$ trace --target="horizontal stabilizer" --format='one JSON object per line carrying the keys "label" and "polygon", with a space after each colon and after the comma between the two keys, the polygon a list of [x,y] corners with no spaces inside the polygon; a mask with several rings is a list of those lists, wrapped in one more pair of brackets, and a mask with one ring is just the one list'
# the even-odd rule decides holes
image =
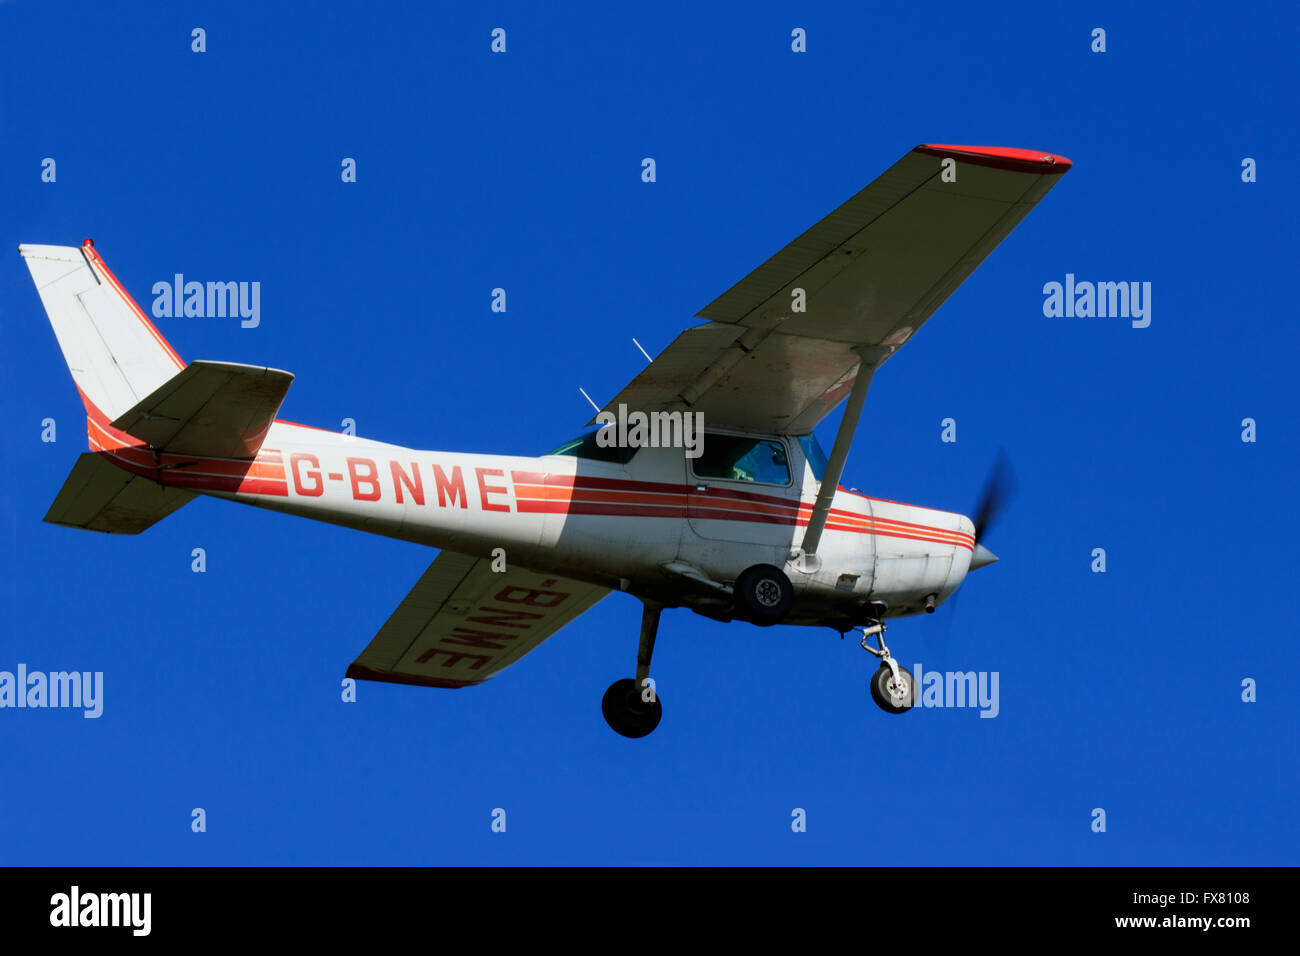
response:
{"label": "horizontal stabilizer", "polygon": [[161,485],[147,478],[135,475],[118,467],[99,454],[89,452],[81,454],[44,519],[51,523],[106,533],[138,534],[196,497],[192,492]]}
{"label": "horizontal stabilizer", "polygon": [[294,377],[289,373],[269,368],[211,361],[194,361],[112,422],[114,427],[144,441],[156,449],[180,455],[242,459],[255,458]]}

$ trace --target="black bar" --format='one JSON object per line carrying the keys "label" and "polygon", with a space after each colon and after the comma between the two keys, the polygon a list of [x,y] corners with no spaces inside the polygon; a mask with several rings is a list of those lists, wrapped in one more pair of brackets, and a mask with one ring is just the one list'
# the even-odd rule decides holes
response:
{"label": "black bar", "polygon": [[[682,938],[663,934],[698,933],[701,921],[737,941],[784,930],[819,937],[840,928],[879,945],[896,932],[912,946],[928,939],[954,936],[974,941],[1096,938],[1185,941],[1196,936],[1230,944],[1256,931],[1285,932],[1294,871],[1281,868],[1021,868],[932,869],[877,868],[849,869],[573,869],[12,868],[0,873],[0,919],[7,942],[37,935],[51,941],[74,934],[80,942],[141,938],[169,941],[234,942],[263,938],[267,929],[332,944],[409,938],[443,942],[449,933],[540,933],[539,946],[559,920],[565,939],[583,938],[609,927],[625,937],[646,933],[648,940]],[[55,925],[72,923],[72,887],[77,887],[77,921],[118,917],[119,927]],[[145,893],[148,897],[148,934],[143,931]]]}

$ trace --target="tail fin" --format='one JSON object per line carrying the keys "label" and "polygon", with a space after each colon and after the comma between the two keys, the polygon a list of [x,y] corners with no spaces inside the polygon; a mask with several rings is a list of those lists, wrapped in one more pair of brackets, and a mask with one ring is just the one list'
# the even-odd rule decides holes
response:
{"label": "tail fin", "polygon": [[87,410],[90,454],[82,454],[45,518],[53,523],[112,533],[138,533],[194,498],[196,491],[239,491],[256,466],[256,459],[294,376],[279,370],[230,363],[197,361],[186,366],[105,265],[89,239],[80,247],[19,245]]}
{"label": "tail fin", "polygon": [[17,249],[26,261],[61,348],[89,414],[96,409],[110,422],[134,407],[186,366],[113,275],[95,250],[90,239],[80,247],[21,245]]}

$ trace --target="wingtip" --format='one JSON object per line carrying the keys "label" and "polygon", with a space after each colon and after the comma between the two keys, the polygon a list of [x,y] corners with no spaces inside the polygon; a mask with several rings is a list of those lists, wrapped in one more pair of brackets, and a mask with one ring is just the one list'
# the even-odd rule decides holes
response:
{"label": "wingtip", "polygon": [[444,689],[458,689],[483,683],[483,681],[465,680],[432,677],[378,669],[352,662],[345,673],[346,678],[388,683],[403,684]]}
{"label": "wingtip", "polygon": [[913,150],[930,155],[951,156],[976,165],[1011,171],[1053,175],[1062,175],[1073,166],[1072,161],[1063,156],[1042,151],[1010,148],[940,144],[921,144]]}

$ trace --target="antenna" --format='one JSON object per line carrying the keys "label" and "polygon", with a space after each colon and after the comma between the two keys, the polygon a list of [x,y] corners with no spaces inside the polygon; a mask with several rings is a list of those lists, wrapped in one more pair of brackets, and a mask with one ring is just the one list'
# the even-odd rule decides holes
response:
{"label": "antenna", "polygon": [[652,362],[654,360],[651,357],[641,345],[637,339],[633,337],[632,341],[645,357],[648,362]]}
{"label": "antenna", "polygon": [[585,391],[583,388],[579,387],[579,390],[583,396],[592,406],[595,411],[599,414],[601,410]]}

